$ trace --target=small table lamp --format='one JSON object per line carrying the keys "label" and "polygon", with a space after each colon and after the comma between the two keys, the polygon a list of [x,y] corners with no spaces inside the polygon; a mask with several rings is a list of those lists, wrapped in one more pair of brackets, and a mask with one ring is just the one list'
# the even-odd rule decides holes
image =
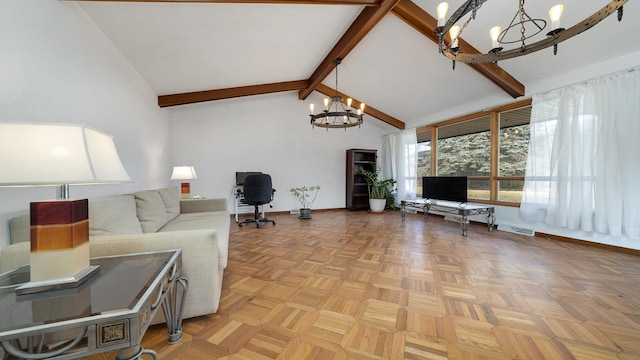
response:
{"label": "small table lamp", "polygon": [[81,125],[51,124],[15,124],[1,123],[0,131],[0,187],[11,187],[60,186],[59,200],[32,202],[30,207],[31,225],[31,241],[30,282],[16,289],[17,294],[24,294],[79,286],[97,272],[97,268],[89,266],[89,242],[88,199],[69,199],[68,185],[119,183],[131,181],[120,160],[112,137]]}
{"label": "small table lamp", "polygon": [[[196,179],[197,177],[195,170],[193,166],[174,166],[173,171],[171,176],[171,180],[187,180]],[[181,194],[183,199],[190,198],[190,182],[181,182]]]}

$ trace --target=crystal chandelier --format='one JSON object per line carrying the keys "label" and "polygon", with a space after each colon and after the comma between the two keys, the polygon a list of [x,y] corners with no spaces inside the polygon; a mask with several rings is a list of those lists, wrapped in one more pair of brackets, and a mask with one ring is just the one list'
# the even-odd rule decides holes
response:
{"label": "crystal chandelier", "polygon": [[[489,32],[492,44],[491,50],[487,54],[477,53],[471,53],[465,54],[459,45],[458,40],[467,25],[476,18],[477,12],[486,0],[468,0],[457,9],[448,20],[445,20],[448,7],[446,2],[439,4],[437,8],[438,23],[434,32],[438,36],[440,53],[453,60],[454,70],[456,61],[470,64],[500,61],[529,54],[553,46],[555,56],[559,43],[583,32],[589,29],[616,11],[619,22],[623,14],[623,5],[629,0],[612,0],[605,6],[587,18],[567,29],[560,27],[560,20],[563,10],[563,5],[556,5],[549,10],[550,24],[550,30],[546,34],[546,38],[529,44],[525,42],[543,31],[547,25],[547,21],[537,18],[531,18],[526,12],[524,6],[524,0],[519,0],[519,8],[510,24],[503,30],[498,26],[491,28]],[[501,45],[518,43],[520,45],[506,51]],[[519,35],[509,40],[507,35],[510,31],[515,32],[519,31]],[[461,26],[456,24],[471,11],[470,17],[463,22]],[[451,41],[447,44],[444,43],[444,36],[448,33]],[[533,29],[533,33],[527,31],[526,25]]]}
{"label": "crystal chandelier", "polygon": [[332,62],[336,66],[335,70],[336,76],[335,86],[336,94],[330,98],[324,98],[324,104],[325,108],[319,114],[314,114],[314,104],[310,103],[310,122],[312,127],[331,128],[344,128],[360,126],[363,122],[365,104],[361,103],[359,108],[355,112],[351,107],[352,103],[352,99],[348,98],[346,104],[343,100],[343,98],[338,91],[338,66],[341,62],[341,59],[337,59]]}

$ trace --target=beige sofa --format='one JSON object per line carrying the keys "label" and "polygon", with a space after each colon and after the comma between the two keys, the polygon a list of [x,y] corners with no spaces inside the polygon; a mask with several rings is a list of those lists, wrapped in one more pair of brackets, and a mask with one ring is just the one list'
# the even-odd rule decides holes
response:
{"label": "beige sofa", "polygon": [[[185,318],[214,313],[218,310],[224,269],[227,265],[230,218],[226,199],[181,200],[178,188],[171,187],[162,189],[141,191],[130,195],[119,195],[89,200],[90,252],[92,257],[182,248],[183,275],[189,282],[184,311]],[[4,272],[29,262],[29,216],[25,215],[10,220],[11,245],[0,249],[0,273]],[[161,322],[163,318],[159,317],[153,323]]]}

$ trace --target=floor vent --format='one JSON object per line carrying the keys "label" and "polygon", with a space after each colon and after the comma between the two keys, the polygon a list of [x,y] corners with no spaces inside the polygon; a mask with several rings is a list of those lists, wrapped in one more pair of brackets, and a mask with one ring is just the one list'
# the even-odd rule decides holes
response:
{"label": "floor vent", "polygon": [[530,236],[534,236],[535,234],[535,230],[526,228],[518,227],[511,225],[503,224],[499,224],[498,226],[498,230],[503,231],[509,232],[522,235]]}

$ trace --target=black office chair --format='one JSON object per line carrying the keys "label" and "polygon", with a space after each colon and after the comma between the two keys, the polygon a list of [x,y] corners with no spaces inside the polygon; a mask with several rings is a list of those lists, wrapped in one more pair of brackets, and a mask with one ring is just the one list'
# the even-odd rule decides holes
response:
{"label": "black office chair", "polygon": [[257,174],[255,175],[250,175],[245,178],[243,188],[244,197],[243,202],[249,205],[255,205],[254,219],[247,219],[239,223],[240,227],[248,223],[255,223],[258,228],[260,227],[260,223],[269,222],[276,224],[276,222],[265,217],[261,219],[258,206],[270,203],[273,199],[273,195],[275,191],[272,187],[272,183],[270,175],[266,174]]}

